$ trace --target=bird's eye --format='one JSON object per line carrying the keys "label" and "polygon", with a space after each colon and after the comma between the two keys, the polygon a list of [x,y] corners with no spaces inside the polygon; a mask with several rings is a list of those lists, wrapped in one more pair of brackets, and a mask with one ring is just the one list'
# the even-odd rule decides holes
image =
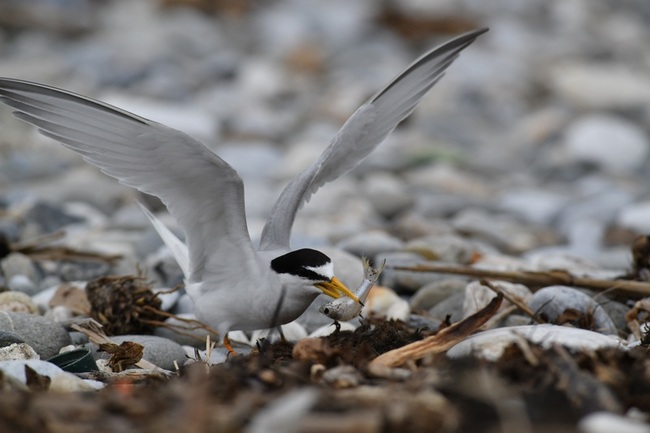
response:
{"label": "bird's eye", "polygon": [[329,308],[325,308],[323,311],[323,312],[325,315],[329,315],[330,311]]}

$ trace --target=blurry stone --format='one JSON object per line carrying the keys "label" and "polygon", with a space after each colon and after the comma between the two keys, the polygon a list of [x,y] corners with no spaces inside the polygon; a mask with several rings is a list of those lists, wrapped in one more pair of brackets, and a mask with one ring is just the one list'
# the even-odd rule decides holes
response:
{"label": "blurry stone", "polygon": [[644,107],[650,97],[650,79],[647,74],[613,63],[589,63],[567,62],[551,64],[550,77],[550,84],[553,90],[573,104],[590,109],[620,109]]}
{"label": "blurry stone", "polygon": [[464,292],[460,291],[453,294],[439,302],[428,311],[429,316],[434,319],[445,321],[448,315],[452,322],[457,322],[463,318],[463,305],[465,297]]}
{"label": "blurry stone", "polygon": [[584,322],[583,326],[588,326],[595,331],[605,334],[614,335],[618,335],[618,331],[614,323],[599,303],[588,295],[572,287],[560,286],[548,286],[534,293],[528,302],[529,308],[537,313],[542,315],[550,321],[555,322],[560,319],[565,320],[570,323],[574,321],[566,315],[571,311],[575,311],[578,317],[574,319],[580,322]]}
{"label": "blurry stone", "polygon": [[[476,313],[483,308],[488,305],[491,300],[498,295],[489,288],[478,281],[474,281],[465,286],[465,296],[463,306],[464,319]],[[523,285],[502,281],[492,281],[491,283],[497,288],[509,295],[513,298],[519,300],[522,304],[526,304],[532,296],[530,289]],[[501,305],[498,311],[502,311],[512,305],[509,301],[504,300]]]}
{"label": "blurry stone", "polygon": [[0,370],[4,374],[15,378],[26,384],[26,379],[25,368],[26,366],[35,371],[39,375],[46,376],[51,379],[48,390],[54,392],[65,392],[94,391],[98,389],[103,388],[104,384],[94,381],[86,381],[79,378],[71,373],[67,373],[57,366],[49,362],[35,359],[30,359],[26,360],[9,360],[0,362]]}
{"label": "blurry stone", "polygon": [[581,418],[577,426],[580,433],[609,433],[613,432],[622,433],[646,433],[650,432],[650,428],[647,423],[641,420],[632,418],[633,417],[602,411],[604,412],[593,412]]}
{"label": "blurry stone", "polygon": [[541,325],[534,325],[492,329],[475,334],[452,347],[447,353],[448,358],[457,358],[471,355],[485,360],[496,361],[502,356],[506,348],[513,344],[517,344],[523,338],[534,344],[538,344],[547,349],[557,344],[565,347],[574,353],[579,352],[589,353],[604,348],[617,348],[624,350],[619,339],[596,332],[582,329],[546,324]]}
{"label": "blurry stone", "polygon": [[407,321],[411,310],[408,302],[397,295],[392,289],[381,286],[374,286],[371,290],[367,299],[365,306],[362,311],[362,315],[374,315],[384,317],[388,320],[396,320]]}
{"label": "blurry stone", "polygon": [[61,207],[49,202],[41,201],[37,201],[27,212],[25,216],[26,219],[38,225],[44,234],[54,232],[69,224],[84,222],[83,218],[66,213]]}
{"label": "blurry stone", "polygon": [[520,252],[531,249],[538,245],[538,241],[532,228],[522,224],[513,217],[505,214],[496,215],[477,209],[467,209],[459,213],[453,218],[452,223],[455,229],[474,238],[484,239],[499,248],[507,251]]}
{"label": "blurry stone", "polygon": [[38,314],[38,307],[32,300],[30,296],[22,292],[12,291],[0,292],[0,311],[5,311],[30,314]]}
{"label": "blurry stone", "polygon": [[7,331],[16,334],[28,344],[43,358],[48,358],[57,354],[62,347],[70,344],[70,337],[64,328],[59,324],[51,320],[41,316],[31,314],[8,312],[0,312],[0,331]]}
{"label": "blurry stone", "polygon": [[11,332],[1,331],[0,332],[0,347],[5,347],[14,344],[19,344],[24,343],[24,341],[21,337],[16,334]]}
{"label": "blurry stone", "polygon": [[[293,321],[282,325],[280,327],[287,341],[294,343],[308,336],[306,329],[297,321]],[[256,330],[251,333],[251,343],[255,344],[259,340],[265,339],[271,342],[275,342],[280,340],[280,334],[274,329],[266,329],[262,330]]]}
{"label": "blurry stone", "polygon": [[12,291],[24,293],[24,294],[31,295],[38,293],[39,289],[30,278],[25,275],[17,274],[10,277],[7,283],[7,288]]}
{"label": "blurry stone", "polygon": [[594,163],[608,171],[615,172],[625,172],[637,169],[643,166],[650,152],[650,142],[644,131],[632,123],[621,118],[608,115],[589,115],[581,118],[569,125],[566,131],[566,149],[567,157],[573,161]]}
{"label": "blurry stone", "polygon": [[247,192],[250,184],[249,179],[267,179],[274,171],[278,170],[278,165],[281,159],[281,152],[269,142],[261,141],[238,141],[235,143],[229,143],[221,144],[217,151],[220,157],[235,169],[244,180],[247,187]]}
{"label": "blurry stone", "polygon": [[509,189],[499,194],[498,201],[500,207],[504,210],[514,214],[521,216],[530,222],[538,224],[550,224],[557,215],[570,200],[570,196],[559,192],[535,188],[523,188]]}
{"label": "blurry stone", "polygon": [[13,252],[0,261],[0,268],[6,280],[10,281],[12,277],[16,275],[21,275],[26,277],[33,283],[39,282],[40,278],[38,272],[31,258],[21,253]]}
{"label": "blurry stone", "polygon": [[622,208],[617,218],[617,224],[622,227],[631,229],[639,233],[650,233],[650,201],[644,201],[636,203],[632,203]]}
{"label": "blurry stone", "polygon": [[362,383],[363,377],[357,369],[350,365],[341,365],[343,366],[338,366],[325,371],[322,376],[322,381],[337,389],[356,387]]}
{"label": "blurry stone", "polygon": [[389,218],[406,211],[413,205],[414,201],[404,181],[393,175],[383,172],[374,172],[367,175],[362,181],[360,186],[364,195],[368,198],[370,202],[377,212],[384,217]]}
{"label": "blurry stone", "polygon": [[415,253],[420,255],[422,259],[449,263],[462,264],[467,264],[471,263],[479,257],[485,250],[484,246],[477,242],[464,238],[459,235],[444,235],[440,236],[430,236],[414,239],[406,243],[404,250]]}
{"label": "blurry stone", "polygon": [[400,250],[403,246],[403,242],[383,231],[377,230],[373,230],[358,234],[343,240],[337,244],[337,247],[361,257],[373,257],[380,253]]}
{"label": "blurry stone", "polygon": [[380,263],[386,260],[386,267],[380,277],[383,285],[394,288],[397,290],[402,290],[414,292],[426,284],[433,282],[442,280],[446,278],[444,275],[434,273],[416,272],[392,269],[395,267],[399,267],[403,266],[410,267],[418,265],[426,265],[427,261],[423,259],[421,255],[414,252],[393,252],[391,253],[381,253],[375,258],[375,262]]}
{"label": "blurry stone", "polygon": [[429,283],[420,288],[410,299],[411,310],[428,310],[452,295],[458,293],[463,293],[467,284],[467,280],[463,278],[449,278]]}
{"label": "blurry stone", "polygon": [[13,360],[39,359],[38,354],[28,344],[24,343],[15,343],[7,346],[0,347],[0,362],[4,361]]}
{"label": "blurry stone", "polygon": [[392,230],[400,239],[404,239],[408,241],[417,238],[426,237],[436,235],[447,235],[452,234],[454,230],[448,222],[442,219],[438,219],[426,218],[419,214],[414,212],[408,212],[401,216],[397,217]]}
{"label": "blurry stone", "polygon": [[477,176],[461,170],[449,164],[435,164],[411,170],[406,175],[406,179],[409,185],[430,189],[438,192],[478,198],[487,198],[491,195],[490,184]]}

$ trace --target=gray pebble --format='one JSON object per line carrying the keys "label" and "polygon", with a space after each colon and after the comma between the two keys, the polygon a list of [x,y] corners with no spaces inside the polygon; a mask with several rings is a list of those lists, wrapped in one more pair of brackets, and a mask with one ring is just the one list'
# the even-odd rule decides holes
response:
{"label": "gray pebble", "polygon": [[381,230],[372,230],[355,235],[338,243],[337,247],[349,252],[358,256],[373,257],[380,253],[396,251],[400,250],[404,244],[401,240]]}
{"label": "gray pebble", "polygon": [[606,312],[602,306],[596,301],[588,295],[572,287],[560,286],[550,286],[537,291],[529,301],[528,305],[530,309],[537,313],[544,314],[550,321],[554,321],[568,309],[573,309],[583,314],[591,314],[593,318],[593,330],[605,334],[617,335],[618,331],[615,324]]}
{"label": "gray pebble", "polygon": [[465,288],[467,285],[467,279],[461,278],[448,278],[446,279],[429,283],[420,288],[410,299],[410,305],[412,310],[419,310],[421,309],[428,310],[449,297],[457,293],[464,293]]}
{"label": "gray pebble", "polygon": [[72,343],[69,335],[61,325],[51,320],[41,316],[30,314],[7,312],[0,312],[0,331],[10,332],[16,334],[28,344],[43,358],[49,358],[59,353],[59,349]]}
{"label": "gray pebble", "polygon": [[38,283],[40,276],[31,258],[21,253],[13,252],[0,261],[0,269],[6,280],[9,281],[14,275],[21,275],[26,277],[33,283]]}
{"label": "gray pebble", "polygon": [[449,315],[453,323],[463,318],[463,305],[465,297],[464,292],[457,292],[440,302],[430,309],[428,314],[431,318],[443,321]]}
{"label": "gray pebble", "polygon": [[9,278],[7,284],[7,288],[11,291],[21,292],[27,295],[33,296],[39,292],[39,289],[36,285],[30,278],[25,275],[20,274],[16,274]]}

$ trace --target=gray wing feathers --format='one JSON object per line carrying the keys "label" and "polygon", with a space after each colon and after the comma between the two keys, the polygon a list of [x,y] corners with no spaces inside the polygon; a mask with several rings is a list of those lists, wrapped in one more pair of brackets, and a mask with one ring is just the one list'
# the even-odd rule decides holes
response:
{"label": "gray wing feathers", "polygon": [[[243,197],[243,183],[235,170],[199,142],[188,135],[95,100],[47,86],[13,79],[0,79],[0,101],[16,109],[15,116],[38,127],[41,133],[62,143],[67,147],[79,153],[87,161],[125,185],[159,197],[166,205],[186,234],[190,257],[189,282],[200,281],[206,265],[215,250],[233,248],[226,256],[235,261],[254,259],[254,254],[247,231]],[[213,268],[219,265],[210,263]]]}
{"label": "gray wing feathers", "polygon": [[392,130],[413,111],[422,98],[442,77],[446,69],[458,56],[461,51],[488,29],[480,29],[461,35],[421,56],[355,112],[345,123],[316,162],[301,173],[287,185],[276,202],[262,234],[260,249],[288,248],[291,228],[298,210],[321,186],[335,179],[356,166],[377,147]]}

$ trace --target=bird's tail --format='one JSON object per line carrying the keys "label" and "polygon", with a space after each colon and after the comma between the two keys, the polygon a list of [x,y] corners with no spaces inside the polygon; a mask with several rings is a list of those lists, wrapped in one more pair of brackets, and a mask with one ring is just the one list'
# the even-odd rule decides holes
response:
{"label": "bird's tail", "polygon": [[188,278],[189,270],[189,254],[187,246],[159,219],[142,203],[138,202],[139,205],[143,212],[147,217],[165,244],[171,250],[174,257],[181,269],[186,280]]}

